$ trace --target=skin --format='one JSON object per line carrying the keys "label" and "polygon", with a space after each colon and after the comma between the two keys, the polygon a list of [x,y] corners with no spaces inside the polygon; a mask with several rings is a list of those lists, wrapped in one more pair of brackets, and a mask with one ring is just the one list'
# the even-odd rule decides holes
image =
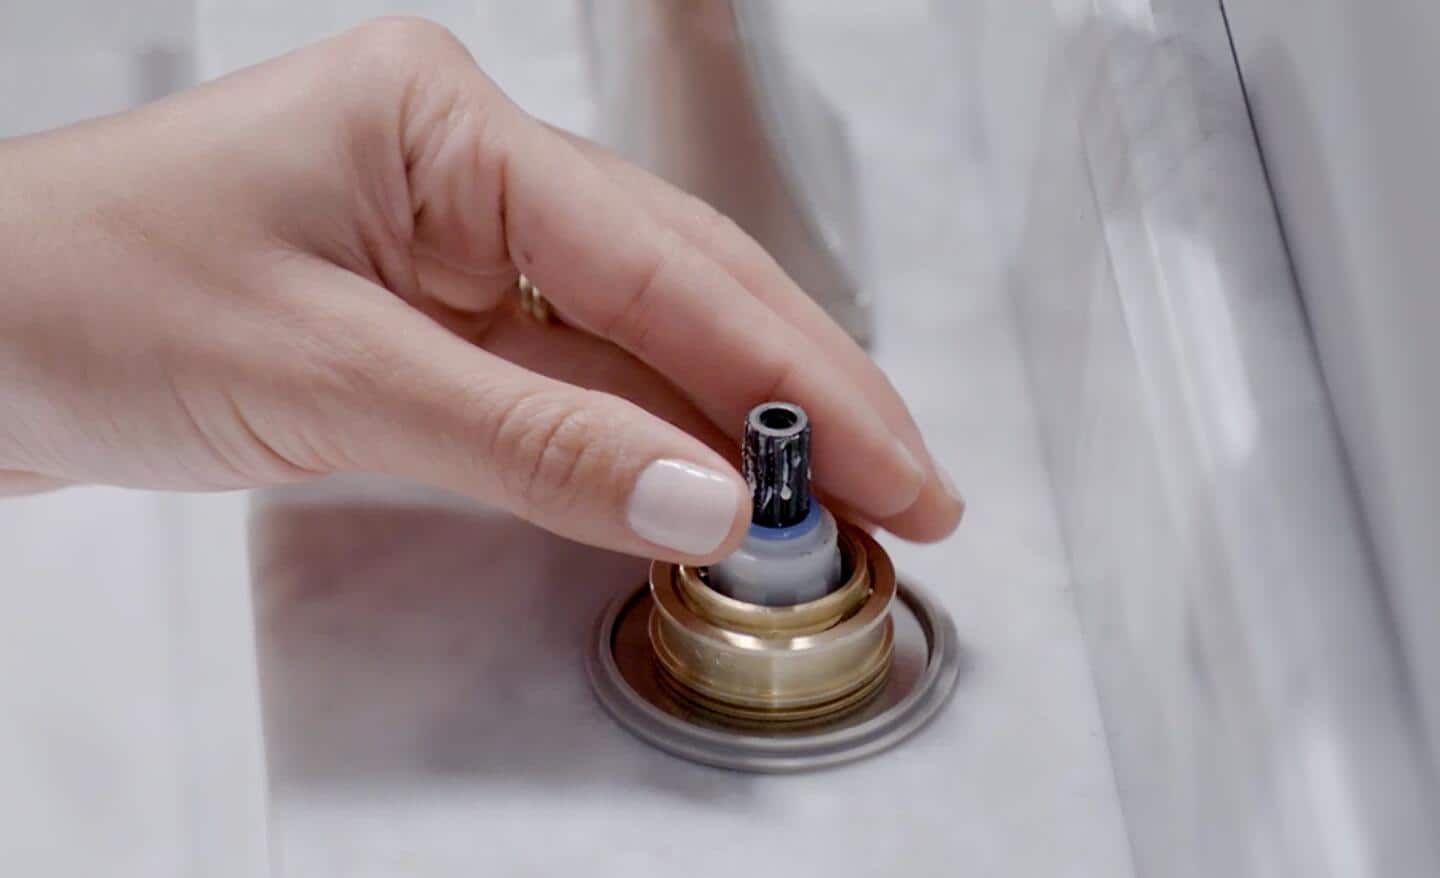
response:
{"label": "skin", "polygon": [[[714,209],[577,137],[551,129],[512,105],[444,28],[418,20],[383,20],[131,112],[0,145],[0,491],[21,493],[80,481],[195,491],[290,482],[343,471],[381,472],[413,478],[496,504],[562,536],[636,555],[703,564],[729,553],[749,522],[743,501],[726,542],[710,556],[677,555],[630,532],[624,511],[639,472],[657,458],[684,460],[728,474],[745,411],[768,398],[798,401],[816,422],[815,474],[818,487],[839,509],[912,540],[937,540],[956,528],[964,506],[944,489],[913,420],[881,371],[750,238]],[[563,317],[562,325],[536,323],[516,309],[518,274],[531,278]]]}

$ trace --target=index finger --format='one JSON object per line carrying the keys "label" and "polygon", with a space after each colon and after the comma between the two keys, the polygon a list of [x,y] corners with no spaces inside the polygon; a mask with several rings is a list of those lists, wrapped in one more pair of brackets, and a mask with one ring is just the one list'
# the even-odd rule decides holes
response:
{"label": "index finger", "polygon": [[819,350],[844,371],[917,458],[930,464],[929,480],[916,503],[899,516],[881,522],[896,534],[915,539],[938,539],[953,531],[963,514],[964,503],[938,463],[930,455],[918,426],[894,386],[870,356],[806,293],[759,244],[709,204],[605,150],[597,144],[563,130],[551,128],[630,194],[662,224],[667,225],[708,255],[757,298],[812,340]]}
{"label": "index finger", "polygon": [[768,399],[788,399],[806,408],[817,426],[814,442],[815,476],[822,488],[874,519],[890,518],[912,507],[927,482],[927,471],[907,447],[892,421],[832,357],[769,306],[748,293],[732,275],[684,237],[661,223],[563,138],[517,112],[496,138],[504,152],[502,205],[507,249],[513,262],[555,302],[568,321],[613,341],[672,380],[696,405],[725,430],[738,433],[748,409]]}

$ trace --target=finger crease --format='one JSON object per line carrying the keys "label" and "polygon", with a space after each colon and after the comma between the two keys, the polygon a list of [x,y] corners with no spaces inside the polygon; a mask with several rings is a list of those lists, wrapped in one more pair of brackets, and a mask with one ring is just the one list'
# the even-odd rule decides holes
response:
{"label": "finger crease", "polygon": [[668,245],[662,248],[643,280],[629,295],[602,329],[602,335],[637,353],[642,350],[649,330],[650,304],[660,287],[661,277],[672,260],[679,243],[671,236]]}

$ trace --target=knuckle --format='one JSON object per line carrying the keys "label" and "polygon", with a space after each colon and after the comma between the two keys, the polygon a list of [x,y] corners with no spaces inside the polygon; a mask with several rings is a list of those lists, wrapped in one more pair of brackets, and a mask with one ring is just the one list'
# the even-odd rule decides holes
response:
{"label": "knuckle", "polygon": [[324,466],[333,469],[358,469],[374,463],[369,457],[365,436],[334,429],[335,424],[350,423],[373,407],[375,400],[390,398],[389,382],[406,367],[386,346],[362,332],[346,331],[323,320],[308,320],[301,314],[294,318],[301,330],[287,335],[294,356],[287,358],[288,365],[277,365],[288,388],[304,388],[304,393],[286,393],[287,419]]}
{"label": "knuckle", "polygon": [[336,394],[362,399],[377,393],[380,376],[392,374],[400,365],[390,349],[370,333],[323,317],[310,319],[309,325],[304,325],[305,317],[297,316],[295,321],[303,326],[302,342],[308,350],[310,360],[321,367],[330,378]]}
{"label": "knuckle", "polygon": [[711,244],[738,238],[744,239],[748,237],[736,222],[727,215],[706,201],[693,197],[698,226],[704,243]]}
{"label": "knuckle", "polygon": [[694,203],[691,213],[692,233],[701,249],[711,253],[723,254],[721,258],[731,260],[730,264],[741,266],[735,276],[745,282],[745,277],[785,276],[785,271],[770,252],[730,216],[701,199],[691,196]]}
{"label": "knuckle", "polygon": [[627,349],[643,356],[655,314],[661,310],[655,306],[655,300],[661,294],[671,272],[679,270],[678,264],[683,257],[684,246],[677,235],[666,236],[658,247],[653,263],[625,297],[616,305],[611,317],[602,329],[601,334]]}
{"label": "knuckle", "polygon": [[529,511],[552,509],[578,500],[610,459],[604,438],[610,431],[605,428],[608,417],[601,407],[588,400],[537,394],[520,400],[503,414],[497,426],[497,451],[506,480],[505,492]]}
{"label": "knuckle", "polygon": [[360,25],[351,32],[362,52],[377,60],[405,64],[432,61],[437,57],[460,56],[471,58],[468,51],[461,40],[445,26],[424,18],[409,16],[393,16],[375,19]]}
{"label": "knuckle", "polygon": [[[767,399],[788,399],[795,393],[795,385],[801,371],[801,361],[793,352],[783,349],[777,349],[766,353],[754,353],[751,358],[751,366],[758,376],[763,376],[763,385],[766,391],[758,398]],[[771,319],[780,319],[772,316]]]}
{"label": "knuckle", "polygon": [[[343,68],[346,78],[368,81],[382,92],[387,92],[386,85],[401,87],[436,70],[437,63],[454,62],[473,64],[473,58],[461,40],[443,25],[419,17],[388,17],[373,20],[358,26],[346,35],[342,44],[344,49],[336,60]],[[369,92],[377,89],[365,88],[361,92]]]}

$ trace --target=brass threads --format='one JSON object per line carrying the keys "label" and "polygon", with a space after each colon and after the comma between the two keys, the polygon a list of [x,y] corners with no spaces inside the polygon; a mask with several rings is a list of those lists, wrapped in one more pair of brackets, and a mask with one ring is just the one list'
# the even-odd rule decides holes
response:
{"label": "brass threads", "polygon": [[885,625],[885,641],[880,660],[866,666],[867,675],[858,679],[854,687],[835,698],[809,705],[780,709],[768,704],[741,704],[709,696],[681,682],[661,667],[660,682],[666,689],[689,705],[727,725],[754,727],[771,727],[782,724],[788,728],[817,725],[846,716],[864,706],[879,692],[886,682],[893,655],[892,625]]}
{"label": "brass threads", "polygon": [[883,684],[893,656],[893,628],[888,611],[896,593],[895,573],[884,550],[859,528],[841,522],[840,545],[848,580],[839,589],[814,601],[789,607],[771,607],[739,601],[709,589],[696,570],[664,562],[652,563],[650,585],[654,605],[647,627],[656,662],[668,686],[697,708],[734,722],[763,724],[815,722],[844,714],[864,704]]}

